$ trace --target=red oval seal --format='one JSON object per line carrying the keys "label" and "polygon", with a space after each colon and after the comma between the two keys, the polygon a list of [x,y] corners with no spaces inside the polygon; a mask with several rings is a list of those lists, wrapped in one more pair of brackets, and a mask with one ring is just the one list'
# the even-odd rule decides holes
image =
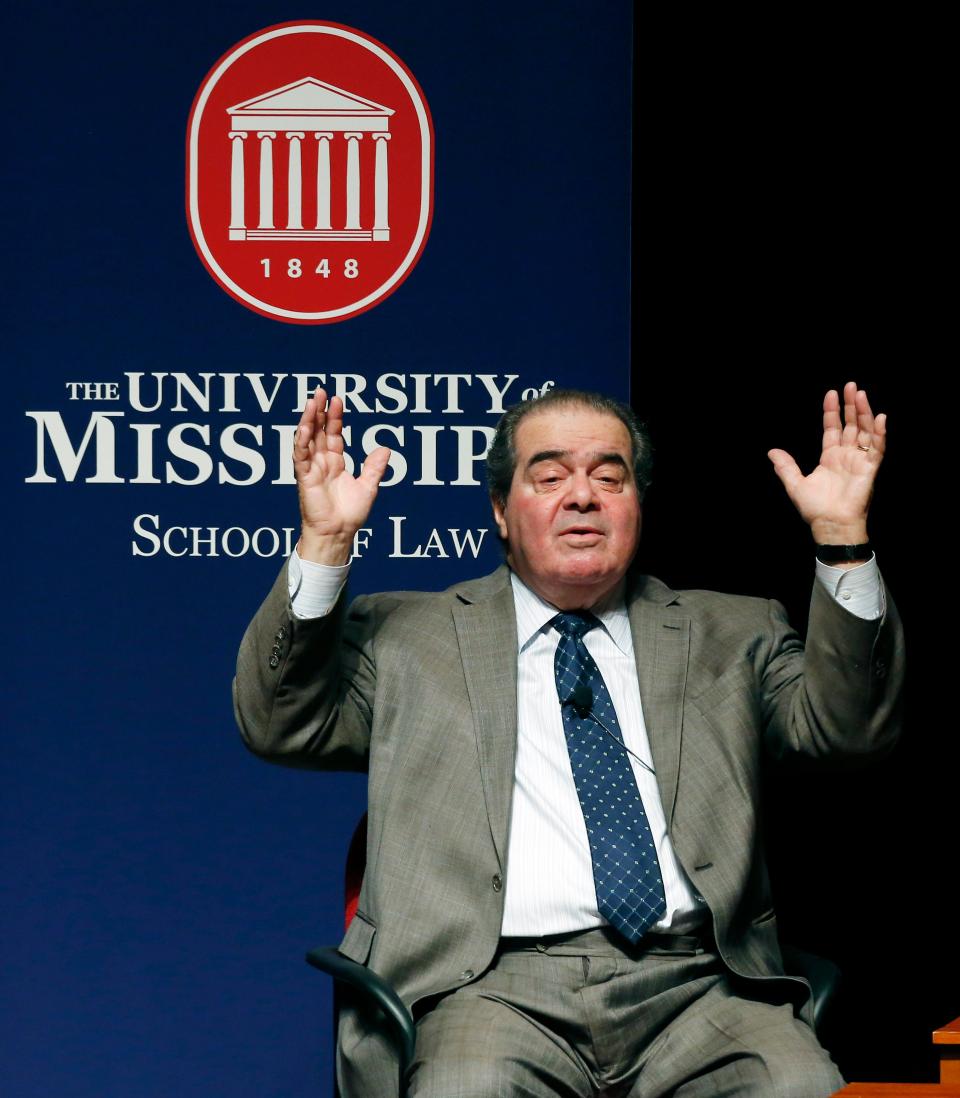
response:
{"label": "red oval seal", "polygon": [[373,307],[394,291],[413,269],[426,243],[432,216],[433,168],[433,127],[428,105],[412,73],[387,47],[356,29],[329,22],[302,21],[265,28],[234,46],[214,65],[197,91],[187,127],[186,214],[193,243],[209,273],[231,296],[254,311],[289,323],[337,323]]}

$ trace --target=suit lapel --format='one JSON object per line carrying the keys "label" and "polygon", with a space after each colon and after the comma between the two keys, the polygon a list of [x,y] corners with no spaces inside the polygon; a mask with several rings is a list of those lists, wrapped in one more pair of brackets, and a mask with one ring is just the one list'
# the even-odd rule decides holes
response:
{"label": "suit lapel", "polygon": [[462,587],[458,592],[453,614],[470,703],[472,708],[483,787],[491,833],[502,868],[506,861],[506,846],[515,768],[517,727],[517,636],[515,606],[508,570],[503,566],[496,574]]}
{"label": "suit lapel", "polygon": [[[473,718],[484,794],[492,838],[502,867],[506,860],[506,848],[515,769],[517,730],[517,645],[515,605],[507,567],[503,567],[494,574],[461,587],[452,611]],[[686,684],[690,637],[690,615],[674,604],[677,594],[653,578],[643,576],[628,592],[627,601],[643,711],[666,820],[670,825],[676,800],[681,752],[683,699]]]}
{"label": "suit lapel", "polygon": [[675,806],[681,753],[683,699],[686,682],[690,639],[690,620],[688,614],[673,604],[676,594],[651,577],[642,577],[633,592],[628,597],[628,608],[643,712],[665,816],[669,828]]}

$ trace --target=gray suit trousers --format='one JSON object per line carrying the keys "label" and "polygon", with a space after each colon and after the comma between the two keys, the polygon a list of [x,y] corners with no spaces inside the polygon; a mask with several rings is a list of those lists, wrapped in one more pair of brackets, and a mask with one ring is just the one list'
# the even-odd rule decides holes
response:
{"label": "gray suit trousers", "polygon": [[782,989],[765,999],[758,998],[755,983],[748,988],[727,971],[709,938],[656,936],[637,947],[620,946],[616,933],[605,928],[542,941],[505,939],[492,967],[477,981],[441,998],[419,1021],[417,1052],[409,1082],[410,1098],[585,1098],[600,1094],[618,1098],[714,1098],[723,1094],[759,1098],[825,1098],[844,1084],[836,1068]]}

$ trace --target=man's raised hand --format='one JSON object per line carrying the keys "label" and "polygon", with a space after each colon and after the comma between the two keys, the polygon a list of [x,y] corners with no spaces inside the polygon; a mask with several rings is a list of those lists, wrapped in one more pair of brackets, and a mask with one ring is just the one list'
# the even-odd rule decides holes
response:
{"label": "man's raised hand", "polygon": [[387,447],[379,447],[366,458],[359,476],[354,477],[345,468],[343,434],[343,403],[339,396],[331,396],[328,404],[326,391],[320,388],[308,399],[296,431],[293,457],[301,517],[301,534],[297,550],[302,559],[330,565],[342,565],[350,560],[354,535],[368,517],[391,453]]}
{"label": "man's raised hand", "polygon": [[819,465],[805,477],[790,454],[778,449],[769,450],[768,455],[791,500],[811,529],[814,539],[818,544],[855,545],[866,543],[868,539],[866,521],[876,475],[884,455],[886,442],[886,414],[873,415],[866,392],[850,380],[843,389],[843,422],[840,415],[840,397],[836,390],[827,392],[823,404],[823,440]]}

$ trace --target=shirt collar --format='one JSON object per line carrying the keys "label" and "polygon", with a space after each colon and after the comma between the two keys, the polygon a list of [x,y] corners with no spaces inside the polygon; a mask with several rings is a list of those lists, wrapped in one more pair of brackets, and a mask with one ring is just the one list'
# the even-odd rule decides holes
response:
{"label": "shirt collar", "polygon": [[[513,590],[517,623],[518,650],[523,651],[539,634],[548,630],[550,621],[558,612],[558,608],[546,601],[529,587],[511,570],[511,581]],[[626,655],[632,654],[632,640],[629,618],[624,597],[625,585],[622,580],[617,588],[591,609],[619,650]]]}

